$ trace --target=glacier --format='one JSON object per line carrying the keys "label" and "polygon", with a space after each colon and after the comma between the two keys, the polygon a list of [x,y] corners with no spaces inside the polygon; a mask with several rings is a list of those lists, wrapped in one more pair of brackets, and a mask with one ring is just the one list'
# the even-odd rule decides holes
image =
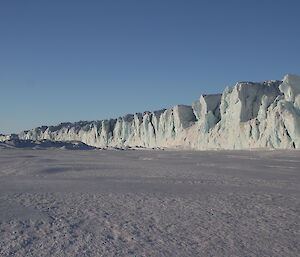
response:
{"label": "glacier", "polygon": [[177,105],[170,109],[140,113],[130,114],[115,119],[94,121],[83,121],[72,123],[62,123],[56,126],[43,126],[22,132],[18,135],[0,135],[0,142],[16,137],[21,140],[80,141],[88,145],[96,147],[133,147],[193,149],[197,150],[214,149],[238,149],[271,148],[289,149],[300,148],[300,76],[287,74],[282,81],[276,80],[255,83],[251,82],[239,82],[234,86],[226,87],[222,94],[203,95],[190,106],[184,105]]}

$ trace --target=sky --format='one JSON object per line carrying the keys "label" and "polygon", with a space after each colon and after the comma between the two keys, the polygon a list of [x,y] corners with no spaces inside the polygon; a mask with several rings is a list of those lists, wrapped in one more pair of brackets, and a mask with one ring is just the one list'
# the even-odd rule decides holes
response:
{"label": "sky", "polygon": [[282,79],[285,74],[290,73],[300,75],[300,1],[296,0],[209,0],[80,0],[0,0],[0,134],[16,133],[42,125],[55,125],[61,122],[115,118],[126,114],[172,107],[177,104],[190,104],[202,94],[221,93],[225,87],[233,85],[238,81],[261,81],[273,79]]}

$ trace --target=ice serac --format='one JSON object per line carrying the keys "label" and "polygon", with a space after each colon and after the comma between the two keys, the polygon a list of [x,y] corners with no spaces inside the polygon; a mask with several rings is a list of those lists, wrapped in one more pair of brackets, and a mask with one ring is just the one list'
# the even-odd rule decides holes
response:
{"label": "ice serac", "polygon": [[126,146],[161,147],[201,149],[238,149],[261,148],[300,148],[300,77],[295,75],[286,75],[282,81],[275,80],[256,83],[252,82],[238,82],[235,86],[227,87],[222,94],[203,95],[190,106],[178,105],[170,109],[125,115],[116,119],[94,121],[88,122],[84,121],[73,123],[63,123],[57,126],[44,126],[23,132],[19,135],[19,139],[38,140],[70,141],[76,140],[92,146],[101,147],[111,146],[121,147]]}
{"label": "ice serac", "polygon": [[300,91],[300,77],[295,75],[286,75],[282,83],[279,88],[280,90],[284,95],[286,100],[291,102],[295,102],[296,99],[299,99]]}
{"label": "ice serac", "polygon": [[0,134],[0,142],[3,142],[9,140],[19,139],[19,136],[17,134],[13,134],[7,135]]}
{"label": "ice serac", "polygon": [[201,95],[201,97],[196,101],[192,104],[193,111],[199,123],[200,130],[203,132],[208,132],[214,125],[220,121],[220,112],[221,94],[214,94],[210,95]]}
{"label": "ice serac", "polygon": [[282,83],[279,88],[284,95],[284,99],[279,99],[278,104],[278,111],[282,118],[282,124],[286,132],[292,143],[292,147],[296,148],[300,148],[300,77],[295,75],[286,75]]}

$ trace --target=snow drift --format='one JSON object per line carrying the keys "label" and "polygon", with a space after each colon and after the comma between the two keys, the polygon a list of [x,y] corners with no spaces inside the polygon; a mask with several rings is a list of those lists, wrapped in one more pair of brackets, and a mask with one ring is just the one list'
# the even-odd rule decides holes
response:
{"label": "snow drift", "polygon": [[[283,81],[267,81],[259,83],[247,82],[239,82],[234,86],[225,88],[223,94],[209,95],[203,95],[190,106],[178,105],[170,109],[165,109],[157,111],[131,114],[115,119],[86,122],[82,121],[74,123],[63,123],[57,126],[44,126],[23,132],[17,136],[21,139],[26,140],[79,141],[91,146],[100,147],[124,147],[128,146],[185,148],[194,149],[237,149],[260,148],[300,148],[300,77],[295,75],[286,75]],[[8,136],[1,136],[0,139],[7,140]]]}

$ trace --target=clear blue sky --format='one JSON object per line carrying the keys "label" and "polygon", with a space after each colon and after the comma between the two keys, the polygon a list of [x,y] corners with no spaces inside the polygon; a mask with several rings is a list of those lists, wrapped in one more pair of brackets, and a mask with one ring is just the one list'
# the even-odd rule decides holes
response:
{"label": "clear blue sky", "polygon": [[116,117],[126,114],[170,107],[177,104],[190,104],[202,94],[222,92],[225,86],[232,85],[237,81],[259,81],[271,79],[280,79],[287,73],[300,74],[300,1],[282,0],[235,0],[206,0],[108,0],[104,1],[80,0],[0,0],[0,133],[18,132],[42,125],[54,125],[64,121],[92,120]]}

